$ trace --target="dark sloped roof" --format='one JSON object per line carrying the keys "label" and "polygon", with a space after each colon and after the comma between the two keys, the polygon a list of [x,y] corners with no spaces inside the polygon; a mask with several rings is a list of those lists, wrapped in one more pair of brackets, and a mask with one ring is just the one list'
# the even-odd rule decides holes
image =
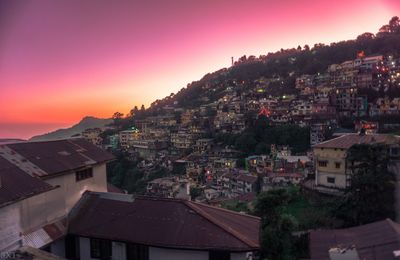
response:
{"label": "dark sloped roof", "polygon": [[363,135],[355,134],[347,134],[336,138],[332,139],[318,144],[313,147],[318,148],[336,148],[347,149],[356,144],[366,144],[383,143],[390,144],[399,143],[400,141],[399,137],[397,136],[386,134],[367,134]]}
{"label": "dark sloped roof", "polygon": [[[76,235],[108,239],[161,247],[210,250],[248,251],[260,249],[258,241],[260,220],[258,218],[184,200],[141,197],[136,198],[133,202],[107,198],[97,193],[88,193],[83,198],[84,202],[79,209],[75,217],[71,219],[69,232]],[[122,197],[131,195],[118,195]]]}
{"label": "dark sloped roof", "polygon": [[62,140],[42,142],[28,142],[9,144],[6,146],[11,149],[44,171],[49,175],[60,173],[80,168],[88,165],[92,165],[112,160],[114,157],[109,153],[82,139],[70,139],[66,140]]}
{"label": "dark sloped roof", "polygon": [[371,260],[390,259],[395,259],[392,251],[400,250],[400,225],[388,219],[370,224],[345,229],[327,230],[312,231],[310,234],[310,251],[311,259],[315,260],[320,259],[329,259],[329,249],[336,247],[348,247],[355,246],[356,249],[361,259]]}
{"label": "dark sloped roof", "polygon": [[43,192],[53,189],[53,187],[40,179],[29,175],[16,166],[0,156],[0,207],[9,203],[25,198],[30,197]]}

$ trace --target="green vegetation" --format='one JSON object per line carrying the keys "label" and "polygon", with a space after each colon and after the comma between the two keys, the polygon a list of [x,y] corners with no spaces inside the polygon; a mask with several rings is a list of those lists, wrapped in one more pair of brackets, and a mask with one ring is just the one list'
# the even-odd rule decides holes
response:
{"label": "green vegetation", "polygon": [[388,218],[395,219],[395,178],[394,174],[388,171],[388,161],[387,146],[383,145],[371,145],[361,144],[355,145],[349,150],[347,159],[351,163],[350,168],[353,172],[351,176],[351,186],[345,191],[345,196],[338,201],[338,207],[336,211],[338,218],[342,220],[344,226],[350,226],[361,225]]}
{"label": "green vegetation", "polygon": [[250,213],[251,215],[251,211],[249,207],[247,202],[235,200],[231,200],[222,203],[221,207],[226,209],[238,212]]}
{"label": "green vegetation", "polygon": [[242,134],[222,134],[217,136],[216,140],[227,145],[233,145],[238,150],[243,152],[245,156],[252,154],[262,154],[269,153],[271,144],[282,145],[290,145],[293,153],[304,153],[310,148],[309,129],[305,127],[301,127],[297,125],[293,124],[274,126],[272,126],[266,117],[262,116],[254,121]]}
{"label": "green vegetation", "polygon": [[110,183],[130,193],[135,194],[144,194],[147,186],[147,182],[159,178],[167,176],[168,172],[164,168],[158,167],[153,169],[149,172],[142,170],[137,167],[140,160],[140,158],[134,161],[128,160],[126,156],[122,153],[116,153],[116,160],[112,162],[107,165],[107,171],[108,173],[107,178]]}

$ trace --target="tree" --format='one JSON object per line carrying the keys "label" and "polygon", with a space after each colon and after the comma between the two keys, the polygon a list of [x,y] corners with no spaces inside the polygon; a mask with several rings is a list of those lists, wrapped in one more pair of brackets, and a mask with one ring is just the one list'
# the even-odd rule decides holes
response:
{"label": "tree", "polygon": [[394,16],[394,18],[393,16],[389,22],[389,26],[391,34],[392,33],[399,33],[400,29],[400,20],[398,16]]}
{"label": "tree", "polygon": [[260,242],[261,244],[261,255],[267,259],[294,259],[294,240],[291,233],[297,228],[297,221],[293,216],[286,214],[282,214],[282,207],[287,204],[289,199],[289,195],[287,191],[283,189],[279,189],[277,190],[271,190],[267,192],[260,193],[257,198],[255,206],[255,213],[262,218]]}
{"label": "tree", "polygon": [[393,173],[388,170],[388,157],[386,145],[377,145],[359,144],[352,147],[348,150],[347,160],[350,166],[349,167],[352,173],[350,179],[350,185],[345,192],[344,198],[339,198],[338,207],[335,211],[338,218],[344,221],[344,226],[350,226],[361,225],[388,218],[395,218],[394,206],[395,202],[395,177]]}

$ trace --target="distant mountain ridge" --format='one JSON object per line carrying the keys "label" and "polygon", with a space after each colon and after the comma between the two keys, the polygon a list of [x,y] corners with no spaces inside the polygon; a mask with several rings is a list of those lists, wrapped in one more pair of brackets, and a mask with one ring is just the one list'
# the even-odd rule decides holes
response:
{"label": "distant mountain ridge", "polygon": [[0,138],[0,145],[4,144],[13,143],[22,142],[26,141],[26,140],[14,138]]}
{"label": "distant mountain ridge", "polygon": [[55,131],[41,135],[38,135],[33,137],[28,140],[31,141],[48,141],[53,140],[70,138],[75,135],[80,134],[85,130],[89,128],[99,128],[104,129],[108,127],[106,126],[110,124],[114,121],[110,118],[111,119],[105,119],[88,116],[82,119],[79,123],[72,126],[73,127],[63,129],[59,129]]}

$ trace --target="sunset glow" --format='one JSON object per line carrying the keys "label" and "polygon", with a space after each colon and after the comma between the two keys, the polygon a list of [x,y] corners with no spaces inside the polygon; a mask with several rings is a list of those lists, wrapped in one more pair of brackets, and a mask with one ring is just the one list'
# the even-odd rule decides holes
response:
{"label": "sunset glow", "polygon": [[213,0],[191,1],[182,0],[112,1],[99,0],[95,1],[44,0],[32,1],[13,0],[0,2],[0,137],[28,138],[33,135],[72,125],[85,116],[110,117],[116,110],[126,114],[133,106],[143,104],[147,107],[155,99],[162,98],[178,90],[207,73],[230,66],[231,57],[238,58],[244,55],[259,55],[286,48],[352,39],[365,32],[375,33],[395,15],[400,15],[400,5],[398,0],[343,0],[334,1],[310,0],[299,1]]}

